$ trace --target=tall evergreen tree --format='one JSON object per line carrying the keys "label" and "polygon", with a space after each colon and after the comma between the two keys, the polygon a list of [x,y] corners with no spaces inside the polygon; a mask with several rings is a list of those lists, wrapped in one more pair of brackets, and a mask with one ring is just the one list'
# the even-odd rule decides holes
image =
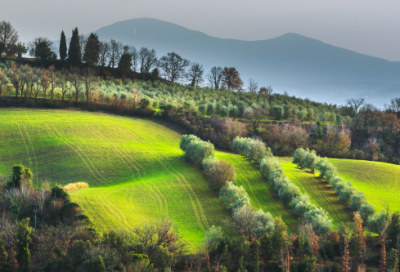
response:
{"label": "tall evergreen tree", "polygon": [[72,31],[72,35],[68,52],[68,56],[70,65],[76,67],[80,66],[82,57],[81,56],[81,48],[79,40],[79,32],[77,27]]}
{"label": "tall evergreen tree", "polygon": [[89,66],[93,66],[98,63],[99,56],[100,52],[100,42],[97,34],[91,33],[87,40],[86,44],[85,45],[85,51],[83,59]]}
{"label": "tall evergreen tree", "polygon": [[66,61],[65,60],[67,56],[67,52],[66,37],[64,31],[62,31],[60,41],[60,45],[59,50],[60,58],[62,61]]}

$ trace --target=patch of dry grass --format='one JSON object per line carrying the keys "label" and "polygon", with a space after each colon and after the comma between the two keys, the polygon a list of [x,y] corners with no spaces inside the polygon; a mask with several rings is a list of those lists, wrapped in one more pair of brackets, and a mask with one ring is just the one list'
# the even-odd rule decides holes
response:
{"label": "patch of dry grass", "polygon": [[89,185],[85,182],[78,182],[76,183],[70,183],[65,186],[64,185],[64,190],[67,191],[72,191],[84,188],[89,188]]}

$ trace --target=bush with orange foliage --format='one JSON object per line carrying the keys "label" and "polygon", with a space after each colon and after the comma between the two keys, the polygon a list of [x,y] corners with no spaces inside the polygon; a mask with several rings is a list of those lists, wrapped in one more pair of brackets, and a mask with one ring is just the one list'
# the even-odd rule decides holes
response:
{"label": "bush with orange foliage", "polygon": [[70,183],[63,187],[64,190],[66,191],[70,191],[77,190],[83,188],[89,188],[89,185],[87,183],[83,182],[79,182],[75,183]]}

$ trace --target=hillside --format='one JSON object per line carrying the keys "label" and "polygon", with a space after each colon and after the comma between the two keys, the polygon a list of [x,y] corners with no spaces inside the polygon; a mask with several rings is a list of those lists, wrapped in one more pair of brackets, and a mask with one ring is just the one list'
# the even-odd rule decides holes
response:
{"label": "hillside", "polygon": [[348,210],[338,199],[330,188],[329,184],[315,175],[309,172],[304,170],[300,170],[295,164],[292,164],[292,157],[280,157],[279,160],[283,167],[285,172],[292,183],[299,187],[302,192],[303,193],[308,195],[312,203],[326,210],[332,220],[333,225],[337,227],[340,222],[350,222],[351,220],[350,214]]}
{"label": "hillside", "polygon": [[262,209],[271,213],[272,216],[276,217],[280,216],[292,232],[296,232],[299,224],[301,223],[299,219],[292,214],[289,209],[285,207],[273,193],[265,179],[261,174],[258,166],[249,161],[246,157],[235,154],[222,152],[217,152],[217,157],[221,160],[226,160],[234,165],[236,172],[236,185],[244,187],[250,197],[252,206],[257,209]]}
{"label": "hillside", "polygon": [[400,166],[387,163],[358,160],[338,159],[329,159],[329,161],[335,165],[338,171],[339,175],[343,177],[346,181],[351,181],[356,189],[357,189],[365,194],[369,202],[375,205],[378,212],[383,209],[389,208],[391,212],[400,211]]}
{"label": "hillside", "polygon": [[212,66],[233,66],[237,68],[246,84],[250,77],[255,79],[262,85],[272,85],[278,92],[288,91],[290,95],[310,98],[319,101],[328,101],[332,103],[344,103],[347,98],[356,97],[364,97],[368,100],[373,100],[375,105],[382,106],[395,96],[400,87],[400,62],[392,62],[382,59],[361,54],[341,48],[329,45],[314,39],[291,33],[273,39],[254,41],[245,41],[215,38],[200,32],[187,29],[178,25],[154,19],[142,18],[123,21],[103,27],[96,31],[100,39],[106,41],[113,39],[137,48],[144,47],[155,48],[159,57],[172,51],[191,61],[198,62],[204,65],[207,73]]}
{"label": "hillside", "polygon": [[89,183],[90,188],[71,193],[73,201],[79,203],[99,231],[115,229],[128,230],[139,224],[153,221],[168,217],[173,220],[179,228],[182,235],[192,248],[199,245],[203,239],[205,230],[214,225],[223,225],[223,221],[231,219],[229,213],[220,202],[215,192],[207,187],[207,182],[201,172],[186,162],[179,147],[180,134],[164,126],[151,121],[83,112],[21,109],[9,110],[4,108],[0,112],[0,150],[0,173],[7,175],[14,164],[21,163],[31,168],[35,176],[33,182],[37,184],[46,179],[54,183],[66,184],[71,182],[84,181]]}

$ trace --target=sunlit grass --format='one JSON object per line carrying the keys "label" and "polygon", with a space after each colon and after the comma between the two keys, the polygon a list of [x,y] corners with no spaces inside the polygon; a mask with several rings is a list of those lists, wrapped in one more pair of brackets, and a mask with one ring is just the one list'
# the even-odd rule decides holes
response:
{"label": "sunlit grass", "polygon": [[148,120],[115,116],[106,114],[56,110],[1,109],[0,114],[0,173],[5,174],[10,172],[14,164],[21,163],[31,168],[34,175],[33,182],[37,186],[44,180],[63,185],[84,182],[91,187],[70,192],[73,201],[79,203],[99,231],[115,229],[131,230],[135,225],[167,218],[172,219],[191,248],[200,246],[204,237],[204,233],[211,225],[224,225],[224,221],[231,219],[230,214],[219,201],[217,193],[207,187],[207,182],[202,173],[184,159],[183,153],[179,148],[180,134],[158,123]]}

